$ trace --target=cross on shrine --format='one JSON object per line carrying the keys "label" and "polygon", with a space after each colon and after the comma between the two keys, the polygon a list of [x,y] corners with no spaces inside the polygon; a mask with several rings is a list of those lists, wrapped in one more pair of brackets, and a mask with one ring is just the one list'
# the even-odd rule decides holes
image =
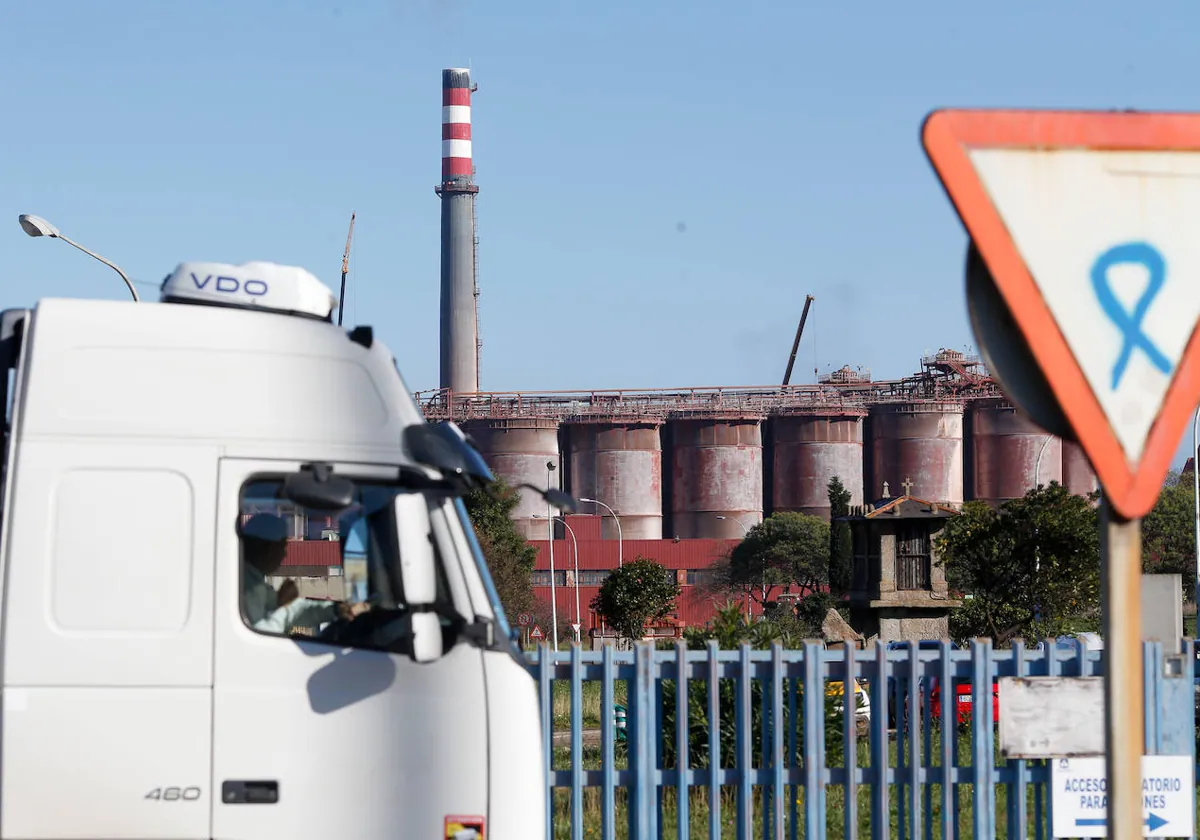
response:
{"label": "cross on shrine", "polygon": [[910,477],[906,476],[906,480],[900,485],[904,488],[906,496],[911,496],[911,494],[913,483]]}

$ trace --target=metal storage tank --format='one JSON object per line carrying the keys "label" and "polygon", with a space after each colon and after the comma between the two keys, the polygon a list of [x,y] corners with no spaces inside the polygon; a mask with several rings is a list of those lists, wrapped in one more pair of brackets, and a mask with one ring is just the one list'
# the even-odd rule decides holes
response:
{"label": "metal storage tank", "polygon": [[1088,458],[1079,444],[1065,440],[1062,444],[1061,463],[1062,483],[1070,493],[1078,495],[1087,495],[1099,489],[1099,483]]}
{"label": "metal storage tank", "polygon": [[904,403],[880,403],[871,407],[868,419],[868,437],[870,453],[864,493],[868,501],[878,500],[882,495],[883,482],[887,481],[891,497],[904,495],[904,482],[911,480],[911,494],[917,498],[959,506],[963,503],[964,474],[963,405],[953,400]]}
{"label": "metal storage tank", "polygon": [[867,413],[866,409],[836,408],[794,408],[772,417],[770,423],[770,439],[772,447],[772,511],[794,511],[819,516],[829,521],[828,483],[836,475],[851,494],[850,505],[861,505],[863,485],[863,419]]}
{"label": "metal storage tank", "polygon": [[1048,485],[1051,481],[1062,482],[1062,440],[1042,429],[1005,399],[974,400],[969,409],[971,498],[997,505],[1009,499],[1019,498],[1039,484]]}
{"label": "metal storage tank", "polygon": [[[464,423],[464,429],[477,443],[491,469],[512,487],[525,482],[538,487],[546,487],[548,478],[552,487],[561,487],[562,481],[558,436],[559,422],[555,419],[536,417],[529,418],[514,417],[469,420]],[[533,513],[546,517],[547,507],[543,499],[525,490],[512,515],[519,531],[528,538],[545,540],[548,525],[545,520],[532,519]],[[548,471],[546,462],[552,462],[556,468],[552,471]]]}
{"label": "metal storage tank", "polygon": [[[620,533],[623,539],[662,539],[662,447],[660,437],[661,419],[618,417],[589,419],[573,421],[566,424],[569,453],[569,490],[575,497],[595,499],[611,507],[620,520]],[[617,539],[617,525],[602,507],[584,504],[582,512],[602,514],[601,534],[604,539]]]}
{"label": "metal storage tank", "polygon": [[763,476],[762,417],[738,412],[690,415],[669,421],[672,459],[670,496],[673,532],[668,536],[683,538],[742,539],[746,530],[761,522],[763,510]]}

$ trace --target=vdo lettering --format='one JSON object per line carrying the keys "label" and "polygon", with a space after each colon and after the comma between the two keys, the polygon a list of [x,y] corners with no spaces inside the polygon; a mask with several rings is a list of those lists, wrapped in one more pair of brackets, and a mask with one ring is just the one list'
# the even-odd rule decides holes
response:
{"label": "vdo lettering", "polygon": [[253,279],[241,281],[237,278],[226,276],[219,276],[207,275],[203,280],[199,279],[195,273],[191,273],[191,278],[196,288],[200,290],[211,289],[220,293],[235,294],[240,292],[253,296],[261,296],[267,294],[269,287],[264,281]]}

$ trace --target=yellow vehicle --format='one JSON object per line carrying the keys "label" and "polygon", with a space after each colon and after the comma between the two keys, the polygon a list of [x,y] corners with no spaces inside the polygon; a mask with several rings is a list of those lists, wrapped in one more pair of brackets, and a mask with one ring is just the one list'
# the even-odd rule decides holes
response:
{"label": "yellow vehicle", "polygon": [[[855,684],[856,705],[855,712],[855,725],[859,733],[866,733],[869,724],[871,708],[869,694],[865,685],[862,681],[856,679]],[[831,698],[841,698],[844,694],[844,686],[842,680],[831,680],[826,683],[826,697]],[[845,709],[844,701],[836,708],[839,714]]]}

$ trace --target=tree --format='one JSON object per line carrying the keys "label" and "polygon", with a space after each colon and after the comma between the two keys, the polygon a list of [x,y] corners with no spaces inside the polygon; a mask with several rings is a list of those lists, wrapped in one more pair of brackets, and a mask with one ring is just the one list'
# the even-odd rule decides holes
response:
{"label": "tree", "polygon": [[671,612],[681,591],[677,583],[675,573],[652,560],[640,556],[612,571],[605,580],[590,605],[620,637],[635,640],[642,638],[646,623],[664,618]]}
{"label": "tree", "polygon": [[523,612],[529,612],[535,607],[531,578],[538,550],[529,544],[517,529],[511,514],[520,501],[518,492],[509,487],[502,479],[497,479],[488,492],[480,489],[474,489],[464,497],[464,503],[506,614],[510,619]]}
{"label": "tree", "polygon": [[1194,491],[1191,474],[1171,472],[1155,505],[1143,522],[1143,568],[1146,573],[1181,574],[1185,600],[1193,600],[1195,591],[1194,544]]}
{"label": "tree", "polygon": [[840,517],[849,515],[851,495],[836,475],[828,482],[828,494],[830,505],[829,578],[830,593],[839,597],[845,595],[850,589],[852,582],[853,549],[850,523],[835,521]]}
{"label": "tree", "polygon": [[945,565],[949,587],[966,598],[964,605],[951,613],[951,635],[961,642],[976,636],[991,637],[998,647],[1016,638],[1037,639],[1069,631],[1073,619],[1096,616],[1099,608],[1100,568],[1096,511],[1087,498],[1073,495],[1055,482],[1029,491],[1023,498],[1006,501],[997,512],[982,502],[967,502],[960,516],[950,518],[938,540],[939,561]]}
{"label": "tree", "polygon": [[751,529],[741,543],[734,548],[727,563],[718,566],[717,573],[729,589],[745,592],[763,605],[770,601],[772,593],[778,588],[794,586],[803,594],[819,591],[828,583],[829,548],[830,542],[829,525],[820,518],[796,512],[782,512],[773,515]]}

